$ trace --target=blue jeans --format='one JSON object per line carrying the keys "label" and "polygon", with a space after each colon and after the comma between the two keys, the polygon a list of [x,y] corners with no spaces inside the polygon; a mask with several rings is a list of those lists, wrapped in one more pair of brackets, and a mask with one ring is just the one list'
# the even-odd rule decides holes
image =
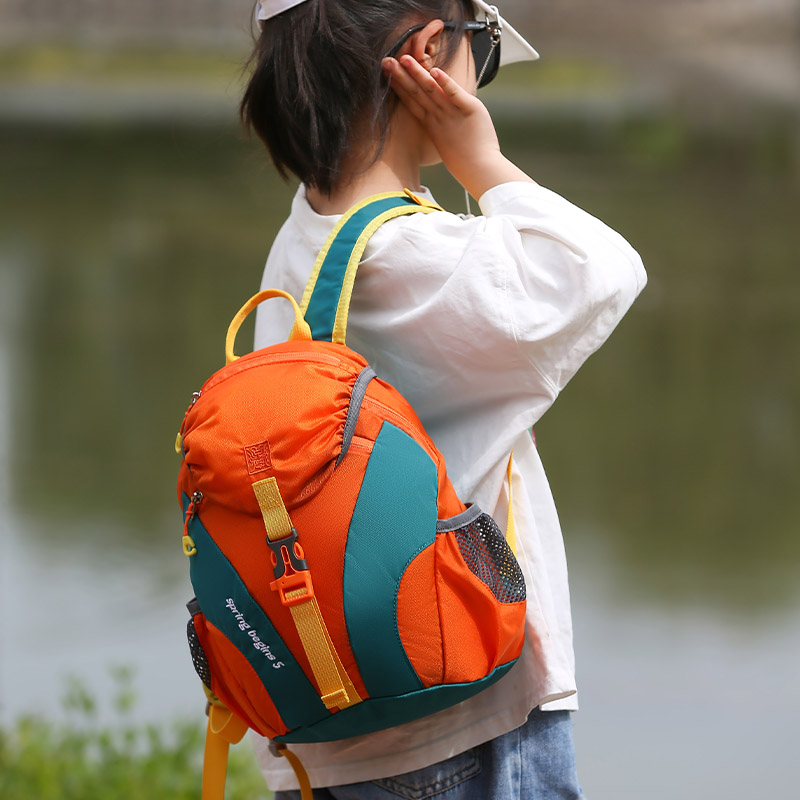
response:
{"label": "blue jeans", "polygon": [[[564,711],[543,712],[536,708],[522,727],[456,756],[425,768],[391,778],[314,790],[313,797],[317,800],[426,800],[433,798],[440,800],[583,800],[584,796],[577,779],[570,712]],[[283,791],[275,793],[275,800],[300,800],[300,791]]]}

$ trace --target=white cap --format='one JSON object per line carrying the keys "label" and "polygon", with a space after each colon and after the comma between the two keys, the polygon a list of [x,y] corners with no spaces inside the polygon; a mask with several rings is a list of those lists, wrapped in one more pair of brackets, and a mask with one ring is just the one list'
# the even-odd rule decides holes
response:
{"label": "white cap", "polygon": [[261,0],[257,3],[256,12],[256,19],[261,27],[262,22],[278,15],[306,1],[307,0]]}
{"label": "white cap", "polygon": [[[519,33],[500,16],[497,7],[488,4],[482,0],[471,0],[475,10],[477,19],[482,20],[496,21],[500,24],[502,32],[501,49],[501,65],[528,60],[535,60],[539,58],[539,54]],[[256,18],[260,28],[264,21],[276,16],[306,1],[307,0],[259,0],[256,9]]]}
{"label": "white cap", "polygon": [[476,12],[476,19],[480,20],[497,21],[500,25],[502,33],[500,49],[501,56],[500,61],[501,66],[511,63],[540,59],[539,53],[500,15],[496,6],[490,5],[482,0],[471,0]]}

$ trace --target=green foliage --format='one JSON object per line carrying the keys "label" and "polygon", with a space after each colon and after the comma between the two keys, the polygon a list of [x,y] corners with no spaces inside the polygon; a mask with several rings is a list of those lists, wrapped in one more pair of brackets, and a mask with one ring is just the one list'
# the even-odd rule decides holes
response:
{"label": "green foliage", "polygon": [[[192,720],[177,720],[165,725],[133,722],[132,716],[135,700],[132,672],[126,668],[111,670],[117,688],[112,704],[115,712],[111,722],[98,724],[98,702],[80,679],[70,676],[62,703],[64,720],[56,722],[32,716],[24,716],[8,727],[0,727],[0,796],[5,800],[91,800],[97,798],[123,800],[199,800],[200,794],[204,730],[202,724]],[[271,797],[257,767],[252,751],[246,741],[231,749],[226,792],[226,800],[257,800]]]}

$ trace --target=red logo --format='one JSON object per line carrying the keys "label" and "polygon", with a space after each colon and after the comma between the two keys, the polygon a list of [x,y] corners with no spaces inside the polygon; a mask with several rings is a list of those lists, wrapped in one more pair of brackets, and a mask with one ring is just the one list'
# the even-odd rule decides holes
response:
{"label": "red logo", "polygon": [[249,474],[253,474],[272,469],[270,449],[268,440],[264,442],[244,447],[244,450]]}

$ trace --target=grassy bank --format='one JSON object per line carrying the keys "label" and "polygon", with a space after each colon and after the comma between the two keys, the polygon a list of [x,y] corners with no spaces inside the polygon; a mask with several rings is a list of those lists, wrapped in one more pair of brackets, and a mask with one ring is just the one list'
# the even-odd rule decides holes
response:
{"label": "grassy bank", "polygon": [[[112,701],[113,713],[101,715],[97,701],[78,679],[70,679],[57,720],[26,716],[0,728],[0,797],[7,800],[92,800],[103,798],[123,800],[196,800],[200,795],[203,742],[205,733],[202,723],[192,720],[177,720],[165,724],[141,723],[134,720],[135,695],[130,670],[115,670],[118,691]],[[265,800],[273,795],[266,789],[251,749],[246,741],[231,750],[226,795],[227,800]]]}

